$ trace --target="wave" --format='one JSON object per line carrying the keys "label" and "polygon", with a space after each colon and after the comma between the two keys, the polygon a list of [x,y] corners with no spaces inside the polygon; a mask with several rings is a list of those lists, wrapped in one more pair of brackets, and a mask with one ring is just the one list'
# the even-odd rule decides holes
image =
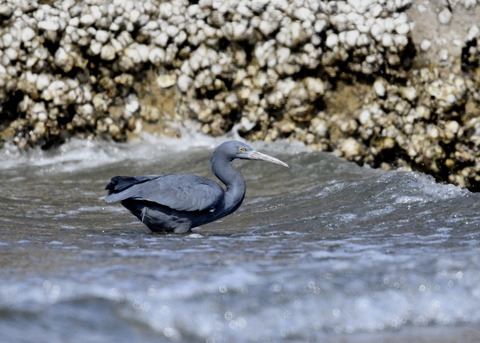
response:
{"label": "wave", "polygon": [[[25,151],[20,149],[11,143],[6,143],[0,151],[0,170],[8,170],[14,168],[35,167],[38,173],[72,172],[117,163],[123,161],[137,161],[150,160],[181,152],[186,152],[192,150],[206,149],[213,151],[216,146],[229,139],[233,139],[233,133],[218,137],[211,137],[195,131],[191,128],[184,128],[181,137],[169,137],[146,133],[141,133],[139,137],[127,143],[121,143],[109,141],[79,139],[73,138],[57,148],[46,150],[35,148]],[[275,143],[249,142],[256,149],[266,149],[272,152],[286,154],[293,154],[307,150],[303,143],[297,142],[291,143],[283,141]]]}

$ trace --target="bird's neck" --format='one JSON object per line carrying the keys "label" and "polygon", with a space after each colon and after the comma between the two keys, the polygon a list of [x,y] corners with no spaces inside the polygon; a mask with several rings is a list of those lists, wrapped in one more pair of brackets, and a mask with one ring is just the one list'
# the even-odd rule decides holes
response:
{"label": "bird's neck", "polygon": [[218,157],[214,156],[212,159],[212,170],[215,175],[226,185],[226,190],[224,198],[224,208],[233,211],[237,209],[241,204],[244,198],[246,189],[246,183],[241,173],[237,170],[230,164],[231,160],[229,160],[223,157],[219,157],[224,160],[218,160]]}

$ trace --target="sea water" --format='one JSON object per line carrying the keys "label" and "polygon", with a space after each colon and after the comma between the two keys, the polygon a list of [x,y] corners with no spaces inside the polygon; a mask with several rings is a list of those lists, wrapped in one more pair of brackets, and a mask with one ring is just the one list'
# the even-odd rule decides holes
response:
{"label": "sea water", "polygon": [[105,186],[114,175],[192,173],[219,181],[211,174],[209,160],[214,147],[226,139],[192,135],[182,139],[168,139],[149,136],[128,144],[73,140],[55,150],[20,152],[7,144],[0,153],[0,341],[5,342],[334,342],[479,342],[480,336],[480,195],[451,185],[438,184],[430,177],[417,172],[376,170],[340,160],[330,153],[312,152],[299,143],[251,143],[252,147],[286,161],[292,168],[256,161],[235,161],[234,165],[244,174],[247,184],[246,200],[236,213],[184,235],[152,233],[119,204],[108,204],[102,200]]}

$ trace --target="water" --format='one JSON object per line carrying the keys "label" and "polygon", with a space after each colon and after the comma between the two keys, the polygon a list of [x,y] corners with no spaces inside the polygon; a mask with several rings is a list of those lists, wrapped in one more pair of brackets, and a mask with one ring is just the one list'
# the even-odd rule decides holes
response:
{"label": "water", "polygon": [[141,141],[125,145],[74,140],[56,151],[33,151],[25,155],[8,146],[0,150],[0,209],[0,342],[7,342],[203,342],[432,342],[478,342],[480,337],[480,195],[449,185],[438,184],[423,174],[402,171],[388,172],[361,167],[339,160],[330,154],[309,152],[299,144],[252,144],[255,148],[278,157],[291,165],[290,169],[266,163],[241,161],[235,163],[247,179],[247,195],[243,206],[234,214],[187,235],[154,235],[118,204],[107,204],[101,200],[110,177],[117,175],[189,172],[212,178],[208,164],[212,148],[224,140],[194,136],[181,140],[146,137]]}

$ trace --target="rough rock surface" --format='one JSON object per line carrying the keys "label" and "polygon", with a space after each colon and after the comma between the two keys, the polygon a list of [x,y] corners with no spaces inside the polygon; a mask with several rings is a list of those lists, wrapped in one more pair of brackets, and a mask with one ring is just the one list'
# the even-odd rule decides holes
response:
{"label": "rough rock surface", "polygon": [[12,140],[21,148],[38,145],[47,148],[73,136],[122,140],[147,128],[165,134],[176,135],[175,126],[191,119],[205,134],[220,135],[233,129],[247,139],[260,140],[293,139],[303,141],[312,149],[330,151],[355,162],[385,168],[401,167],[421,170],[438,178],[474,190],[480,190],[480,151],[480,31],[479,27],[480,7],[476,0],[437,1],[407,0],[349,0],[343,1],[289,0],[136,0],[53,0],[49,1],[5,0],[0,5],[0,141]]}

